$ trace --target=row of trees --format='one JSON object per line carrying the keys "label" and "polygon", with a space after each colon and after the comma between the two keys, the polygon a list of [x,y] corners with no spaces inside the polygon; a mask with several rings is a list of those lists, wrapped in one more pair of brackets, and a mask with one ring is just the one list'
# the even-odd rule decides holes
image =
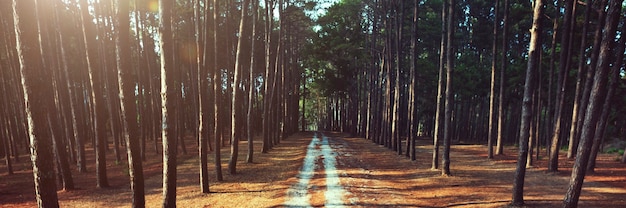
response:
{"label": "row of trees", "polygon": [[184,136],[195,135],[200,161],[200,188],[203,193],[209,193],[208,152],[214,151],[216,180],[223,180],[220,148],[229,144],[231,149],[227,173],[236,174],[240,140],[248,140],[247,162],[253,162],[255,136],[262,136],[262,152],[267,152],[282,139],[298,130],[302,74],[301,61],[302,45],[312,35],[311,22],[305,11],[315,9],[315,4],[302,1],[268,0],[203,0],[185,1],[163,0],[156,2],[144,0],[93,1],[83,0],[57,0],[51,1],[16,0],[0,2],[0,65],[2,69],[0,98],[0,140],[8,171],[12,174],[12,162],[20,160],[20,155],[30,151],[39,207],[58,207],[56,180],[58,174],[64,190],[75,189],[72,179],[73,166],[80,172],[87,172],[86,153],[90,145],[95,153],[97,188],[107,187],[107,155],[112,147],[116,163],[122,163],[122,157],[127,156],[134,208],[145,206],[142,164],[148,154],[163,155],[163,207],[173,207],[176,203],[176,175],[177,155],[189,151]]}
{"label": "row of trees", "polygon": [[[319,123],[325,129],[347,131],[356,136],[361,136],[415,159],[415,140],[418,135],[432,136],[434,140],[432,168],[441,170],[443,175],[450,175],[450,145],[453,140],[488,144],[488,159],[503,153],[503,145],[519,142],[519,156],[512,205],[523,205],[523,184],[526,167],[530,167],[540,155],[541,146],[545,147],[549,162],[548,171],[558,172],[559,149],[567,148],[567,157],[576,159],[570,187],[564,201],[566,206],[576,206],[585,172],[593,172],[597,154],[605,138],[624,138],[626,119],[620,115],[625,110],[623,70],[624,38],[616,33],[617,28],[625,29],[620,0],[605,1],[531,1],[527,2],[493,1],[375,0],[367,1],[345,0],[329,9],[328,13],[318,21],[320,29],[310,48],[314,51],[312,73],[317,79],[311,88],[324,98]],[[441,141],[443,152],[439,153]]]}

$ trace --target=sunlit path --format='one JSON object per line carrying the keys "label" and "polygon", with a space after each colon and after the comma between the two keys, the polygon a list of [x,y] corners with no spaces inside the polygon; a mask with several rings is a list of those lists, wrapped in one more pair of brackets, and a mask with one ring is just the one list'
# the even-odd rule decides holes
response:
{"label": "sunlit path", "polygon": [[322,140],[320,140],[316,132],[307,148],[307,152],[301,170],[298,175],[299,180],[286,192],[289,199],[284,205],[288,207],[312,207],[310,202],[311,196],[309,192],[311,184],[309,183],[315,174],[316,162],[323,158],[323,165],[326,185],[326,189],[324,193],[325,201],[325,207],[343,207],[343,198],[345,191],[342,185],[341,186],[336,166],[337,162],[335,153],[329,144],[328,137],[322,135]]}

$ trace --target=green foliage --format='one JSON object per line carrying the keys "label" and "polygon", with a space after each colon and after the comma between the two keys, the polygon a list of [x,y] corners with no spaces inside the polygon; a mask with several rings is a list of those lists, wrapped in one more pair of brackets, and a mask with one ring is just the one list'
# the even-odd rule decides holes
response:
{"label": "green foliage", "polygon": [[608,154],[612,154],[623,155],[624,153],[624,149],[622,148],[611,147],[604,151],[604,152]]}

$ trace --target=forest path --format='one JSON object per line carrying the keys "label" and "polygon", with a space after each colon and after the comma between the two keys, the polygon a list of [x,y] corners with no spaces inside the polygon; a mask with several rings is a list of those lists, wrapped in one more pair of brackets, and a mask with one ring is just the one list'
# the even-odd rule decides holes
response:
{"label": "forest path", "polygon": [[[335,151],[339,146],[329,144],[329,138],[320,133],[316,133],[311,140],[310,144],[308,145],[306,155],[303,161],[302,167],[297,177],[299,179],[297,183],[292,186],[287,192],[287,197],[291,198],[283,205],[290,207],[312,207],[310,200],[311,196],[318,195],[314,192],[324,192],[324,207],[344,207],[344,202],[342,201],[345,191],[339,180],[338,171],[336,167],[337,160]],[[320,187],[310,182],[316,175],[324,179],[324,186]]]}

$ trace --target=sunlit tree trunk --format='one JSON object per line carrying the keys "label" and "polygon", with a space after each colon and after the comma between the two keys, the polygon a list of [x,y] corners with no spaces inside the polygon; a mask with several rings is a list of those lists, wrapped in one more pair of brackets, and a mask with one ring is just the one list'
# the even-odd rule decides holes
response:
{"label": "sunlit tree trunk", "polygon": [[496,155],[500,155],[504,154],[503,141],[505,118],[506,117],[504,109],[504,102],[505,78],[505,74],[509,60],[508,55],[508,38],[509,4],[509,0],[504,0],[504,6],[503,4],[504,12],[503,11],[502,51],[503,57],[501,62],[500,77],[500,81],[498,101],[498,123],[496,149]]}
{"label": "sunlit tree trunk", "polygon": [[499,4],[499,0],[494,1],[494,22],[493,29],[492,58],[491,79],[490,90],[489,109],[488,142],[488,157],[489,159],[493,158],[493,148],[494,132],[498,127],[494,128],[495,122],[495,112],[496,114],[495,105],[495,92],[496,74],[497,68],[496,70],[498,51],[497,43],[499,20],[499,16],[498,12]]}
{"label": "sunlit tree trunk", "polygon": [[47,119],[51,108],[53,108],[52,98],[52,83],[49,71],[44,68],[40,42],[39,24],[37,8],[37,2],[34,0],[14,0],[12,5],[17,47],[17,53],[20,64],[20,71],[25,102],[25,109],[28,121],[28,131],[30,143],[30,151],[33,170],[35,192],[38,207],[59,207],[56,187],[54,166],[53,159],[52,136],[50,129],[50,124]]}
{"label": "sunlit tree trunk", "polygon": [[178,94],[175,90],[177,89],[175,77],[177,72],[174,68],[174,54],[172,32],[172,10],[175,4],[174,0],[159,0],[159,13],[160,17],[159,26],[159,35],[161,39],[160,44],[161,51],[160,55],[161,65],[161,86],[162,110],[162,127],[163,159],[163,207],[176,207],[176,192],[177,174],[176,170],[177,160],[177,142],[178,140],[175,126],[177,115],[179,111],[175,104],[179,98]]}

